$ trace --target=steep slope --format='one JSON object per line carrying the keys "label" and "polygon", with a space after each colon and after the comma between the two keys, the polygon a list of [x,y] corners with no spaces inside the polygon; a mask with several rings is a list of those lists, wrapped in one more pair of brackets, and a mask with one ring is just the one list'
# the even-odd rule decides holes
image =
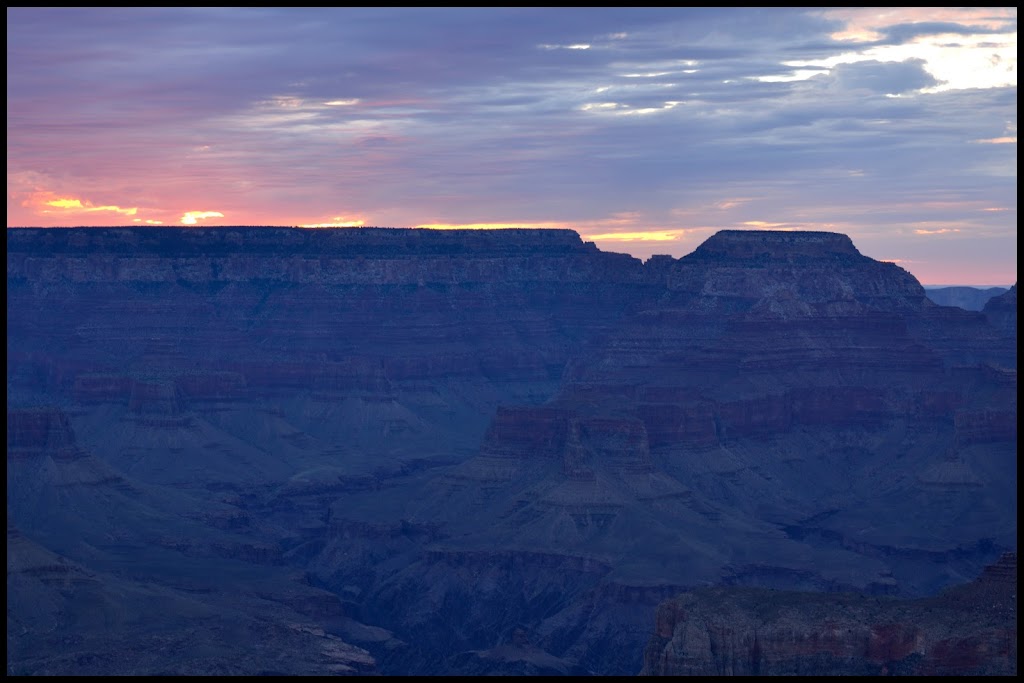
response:
{"label": "steep slope", "polygon": [[1016,338],[1017,330],[1017,287],[1015,283],[1011,289],[1001,295],[994,297],[987,302],[983,310],[983,314],[989,322],[1009,336]]}
{"label": "steep slope", "polygon": [[1010,675],[1017,675],[1016,552],[1005,555],[969,584],[951,588],[934,597],[912,600],[882,599],[852,594],[804,593],[747,588],[706,588],[679,596],[659,607],[655,631],[645,651],[642,675],[701,676],[744,675]]}
{"label": "steep slope", "polygon": [[[267,599],[291,605],[335,605],[314,626],[370,650],[383,673],[636,673],[656,605],[685,589],[718,584],[918,596],[967,579],[1016,543],[1016,338],[987,314],[934,305],[905,270],[862,256],[846,236],[828,233],[720,232],[684,259],[639,260],[599,251],[569,231],[456,231],[233,229],[8,230],[8,399],[11,404],[60,406],[56,411],[16,410],[9,417],[8,514],[28,537],[96,575],[199,596],[256,619]],[[123,609],[132,615],[145,601],[132,598]]]}
{"label": "steep slope", "polygon": [[[566,360],[584,338],[614,323],[626,309],[660,289],[641,262],[625,255],[602,253],[570,231],[307,230],[279,228],[190,229],[8,229],[8,385],[11,398],[71,401],[80,408],[71,415],[82,442],[141,480],[203,487],[211,483],[251,485],[253,475],[270,481],[343,460],[346,474],[398,469],[414,461],[455,461],[474,451],[497,404],[542,402],[555,390]],[[168,460],[181,462],[178,471],[167,471]]]}
{"label": "steep slope", "polygon": [[194,497],[180,491],[144,484],[127,476],[79,445],[66,413],[53,407],[9,408],[7,415],[7,499],[8,519],[49,548],[77,559],[105,563],[122,554],[138,562],[147,552],[162,553],[167,549],[186,550],[193,554],[250,556],[270,563],[279,552],[275,545],[240,534],[251,523],[243,511],[229,504]]}
{"label": "steep slope", "polygon": [[[284,594],[280,582],[263,595],[225,594],[198,587],[182,589],[90,570],[44,548],[8,524],[7,551],[7,675],[97,675],[262,675],[286,673],[296,675],[358,675],[376,672],[373,660],[367,652],[325,632],[316,619],[289,604],[274,596]],[[330,604],[328,596],[308,588],[304,597]]]}
{"label": "steep slope", "polygon": [[[585,337],[614,324],[631,306],[661,290],[658,278],[630,256],[600,252],[570,231],[297,230],[284,228],[186,229],[16,229],[7,231],[8,400],[12,405],[61,407],[14,410],[9,416],[8,464],[9,515],[30,537],[93,572],[119,572],[160,586],[231,595],[277,580],[290,586],[282,561],[301,564],[323,541],[327,507],[338,496],[378,489],[411,473],[464,459],[475,451],[498,404],[543,402],[555,391],[565,363]],[[389,650],[403,651],[385,631],[366,627],[346,616],[331,627]],[[120,631],[95,635],[118,641]]]}
{"label": "steep slope", "polygon": [[273,671],[314,675],[370,673],[376,670],[370,654],[323,629],[344,616],[336,596],[300,582],[283,565],[277,543],[250,529],[248,516],[236,507],[133,481],[78,445],[66,414],[54,408],[26,408],[7,411],[7,631],[8,673],[56,675],[254,674]]}
{"label": "steep slope", "polygon": [[[666,290],[573,356],[557,394],[544,406],[509,406],[498,409],[477,456],[448,470],[395,488],[341,498],[332,507],[327,544],[312,566],[327,586],[357,588],[371,620],[405,632],[428,651],[480,650],[511,642],[513,624],[549,654],[604,673],[636,670],[644,609],[680,586],[727,584],[923,595],[964,580],[1016,542],[1016,348],[975,313],[933,305],[913,278],[900,268],[862,256],[845,236],[825,233],[724,232],[669,267]],[[405,667],[452,666],[451,662],[403,661]]]}
{"label": "steep slope", "polygon": [[[590,353],[577,357],[552,405],[581,415],[637,419],[642,425],[653,457],[703,505],[717,508],[727,501],[730,513],[772,525],[804,544],[815,533],[825,537],[809,545],[857,554],[842,561],[844,579],[862,588],[870,584],[879,554],[905,589],[915,594],[959,578],[958,569],[944,578],[927,577],[927,562],[902,571],[899,560],[884,555],[954,552],[986,539],[1005,546],[1015,542],[1015,490],[1006,483],[1016,479],[1016,351],[1013,343],[993,332],[979,315],[930,305],[918,283],[902,269],[861,256],[846,236],[823,233],[725,232],[717,234],[671,270],[668,295],[656,306],[631,317]],[[822,565],[816,560],[793,562],[798,555],[781,542],[757,551],[752,543],[729,543],[744,550],[729,559],[739,574],[759,568],[805,571]]]}

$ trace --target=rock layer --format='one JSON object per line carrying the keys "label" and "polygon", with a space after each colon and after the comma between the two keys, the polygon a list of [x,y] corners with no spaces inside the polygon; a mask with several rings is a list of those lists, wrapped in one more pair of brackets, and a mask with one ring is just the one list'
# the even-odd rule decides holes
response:
{"label": "rock layer", "polygon": [[[9,508],[27,535],[91,570],[192,566],[241,586],[292,567],[341,601],[341,613],[317,618],[371,651],[385,673],[637,672],[655,604],[680,590],[708,584],[861,592],[904,597],[929,595],[976,572],[1016,543],[1016,327],[994,325],[997,315],[934,305],[908,272],[861,255],[846,235],[723,231],[685,258],[638,259],[600,252],[570,231],[301,230],[281,228],[32,230],[8,230],[8,318]],[[36,414],[35,405],[62,406],[53,413]]]}
{"label": "rock layer", "polygon": [[938,676],[1017,675],[1016,577],[1016,553],[1010,553],[986,569],[973,583],[947,590],[935,597],[913,600],[880,599],[848,594],[813,594],[755,589],[712,588],[685,594],[659,606],[654,634],[645,650],[643,675],[676,676],[824,675],[919,675]]}
{"label": "rock layer", "polygon": [[[477,455],[424,485],[389,514],[411,520],[442,520],[424,547],[414,537],[377,547],[378,557],[397,558],[417,547],[434,548],[401,572],[402,600],[414,613],[435,614],[438,603],[465,604],[474,592],[435,577],[429,588],[412,577],[445,575],[453,557],[497,557],[498,551],[530,552],[608,567],[601,578],[561,570],[562,605],[547,612],[519,599],[513,620],[553,634],[576,629],[576,638],[539,640],[557,658],[571,652],[587,667],[610,666],[598,653],[644,640],[643,629],[622,617],[620,632],[600,635],[573,621],[575,605],[613,581],[657,587],[711,583],[910,595],[928,594],[983,566],[1015,543],[1016,443],[1015,349],[977,313],[937,307],[927,300],[920,285],[902,269],[861,256],[844,235],[721,232],[690,256],[661,267],[667,282],[661,296],[642,302],[616,326],[593,337],[568,364],[560,389],[546,405],[499,407]],[[386,577],[368,580],[346,556],[354,538],[329,538],[316,570],[330,583],[359,578],[371,604],[397,600]],[[461,615],[468,650],[494,646],[480,640],[492,628],[487,609]],[[360,516],[369,499],[336,502],[331,516]],[[519,596],[521,574],[486,579]],[[427,622],[419,638],[429,641],[441,622]]]}

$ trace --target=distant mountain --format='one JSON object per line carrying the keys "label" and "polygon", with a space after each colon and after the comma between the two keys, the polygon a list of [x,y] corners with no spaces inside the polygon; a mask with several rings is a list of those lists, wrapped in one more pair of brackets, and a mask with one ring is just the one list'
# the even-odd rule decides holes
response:
{"label": "distant mountain", "polygon": [[990,299],[1006,292],[1008,288],[1000,287],[992,287],[986,288],[963,286],[953,286],[949,287],[925,287],[925,294],[931,301],[943,306],[955,306],[972,311],[981,311]]}
{"label": "distant mountain", "polygon": [[[21,569],[37,561],[9,564],[8,671],[64,673],[93,660],[95,673],[217,672],[212,662],[226,652],[246,662],[222,673],[314,673],[333,660],[340,671],[394,674],[562,673],[631,674],[639,672],[657,605],[701,585],[856,593],[910,599],[968,581],[1016,544],[1016,306],[1000,296],[984,313],[933,304],[909,272],[863,256],[846,235],[818,232],[721,231],[684,258],[639,259],[600,251],[571,231],[306,230],[285,228],[8,229],[8,464],[9,553],[93,575],[86,592],[52,595]],[[182,669],[177,653],[196,644],[177,641],[166,656],[150,646],[191,619],[193,601],[227,616],[210,622],[212,650]],[[53,608],[61,640],[87,643],[71,659],[30,610],[36,594]],[[137,628],[144,610],[157,639],[129,648],[116,666],[104,658]],[[104,631],[80,621],[81,606],[96,603],[118,614]],[[267,643],[267,657],[246,659],[245,634]],[[145,609],[159,592],[162,610]]]}

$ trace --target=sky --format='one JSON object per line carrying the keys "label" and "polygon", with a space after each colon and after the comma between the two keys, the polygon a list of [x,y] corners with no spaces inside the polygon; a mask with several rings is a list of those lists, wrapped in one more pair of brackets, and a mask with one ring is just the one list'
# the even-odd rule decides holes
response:
{"label": "sky", "polygon": [[865,256],[898,263],[925,284],[1007,285],[1017,281],[1017,8],[7,8],[7,226],[174,225],[248,225],[571,228],[606,251],[683,256],[720,229],[824,230],[847,233]]}

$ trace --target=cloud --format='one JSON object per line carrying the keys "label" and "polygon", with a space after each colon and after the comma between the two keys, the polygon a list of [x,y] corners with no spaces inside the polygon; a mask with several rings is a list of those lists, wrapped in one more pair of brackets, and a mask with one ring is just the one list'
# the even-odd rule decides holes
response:
{"label": "cloud", "polygon": [[940,84],[925,68],[925,62],[921,59],[910,59],[902,62],[863,61],[850,64],[838,64],[832,71],[832,76],[842,88],[852,90],[863,89],[882,94],[904,94]]}
{"label": "cloud", "polygon": [[[128,214],[85,207],[139,207],[134,219],[215,223],[333,225],[568,227],[597,235],[690,231],[675,241],[608,239],[633,253],[651,244],[681,255],[703,231],[761,222],[782,227],[835,226],[858,239],[905,239],[920,245],[952,240],[918,240],[913,230],[947,225],[993,241],[976,254],[1016,268],[1016,8],[592,8],[356,8],[280,8],[11,8],[8,13],[8,222],[14,224],[118,221]],[[932,254],[928,262],[958,267],[960,253]],[[185,206],[217,207],[222,216],[200,217]],[[77,198],[83,207],[45,207],[45,201]],[[339,206],[359,207],[358,214],[337,216]],[[984,206],[1010,207],[1006,212],[982,212]],[[147,36],[145,41],[124,41],[128,33]],[[878,254],[897,251],[879,241]]]}
{"label": "cloud", "polygon": [[964,35],[1016,31],[1016,8],[1009,7],[997,8],[988,7],[976,8],[936,7],[900,7],[890,8],[864,7],[860,8],[837,8],[819,11],[820,16],[839,22],[841,29],[831,34],[834,39],[841,41],[860,41],[872,43],[887,42],[891,43],[906,42],[923,35],[956,34]]}
{"label": "cloud", "polygon": [[581,44],[562,45],[542,44],[537,46],[539,49],[548,50],[556,50],[560,49],[571,50],[588,50],[592,47],[590,44],[580,43]]}
{"label": "cloud", "polygon": [[224,214],[217,211],[190,211],[183,214],[180,220],[181,224],[188,225],[194,225],[198,223],[198,221],[210,218],[223,218]]}
{"label": "cloud", "polygon": [[[133,216],[139,212],[139,207],[123,207],[115,205],[98,205],[89,200],[70,196],[62,196],[48,190],[28,189],[16,189],[17,183],[14,188],[9,187],[9,199],[19,200],[21,206],[26,208],[36,215],[52,215],[69,216],[82,215],[102,212]],[[34,174],[34,178],[39,179],[44,178],[44,174]]]}
{"label": "cloud", "polygon": [[940,228],[938,229],[917,229],[913,232],[918,235],[934,235],[954,233],[959,233],[960,229]]}
{"label": "cloud", "polygon": [[563,229],[567,227],[566,225],[552,222],[537,222],[525,221],[523,222],[479,223],[436,223],[416,225],[416,228],[439,230],[491,230],[514,229]]}
{"label": "cloud", "polygon": [[339,227],[344,228],[363,227],[367,222],[363,219],[350,218],[337,216],[332,218],[330,222],[310,223],[301,224],[297,227],[306,228],[328,228]]}
{"label": "cloud", "polygon": [[[98,206],[94,205],[90,202],[75,198],[59,198],[43,202],[43,206],[64,210],[70,212],[89,212],[104,211],[118,213],[128,215],[135,215],[138,211],[138,207],[125,208],[117,206],[108,205]],[[46,207],[40,210],[45,213],[50,211]]]}
{"label": "cloud", "polygon": [[623,232],[616,232],[597,234],[590,234],[586,235],[587,239],[597,242],[604,241],[627,241],[631,242],[662,241],[674,241],[683,237],[687,232],[686,230],[679,229],[675,230],[661,230],[645,231]]}
{"label": "cloud", "polygon": [[971,36],[1002,33],[1008,28],[1004,25],[988,26],[972,23],[968,24],[951,22],[933,22],[924,21],[889,25],[881,28],[882,37],[879,42],[897,44],[906,43],[923,36],[935,36],[952,35]]}

